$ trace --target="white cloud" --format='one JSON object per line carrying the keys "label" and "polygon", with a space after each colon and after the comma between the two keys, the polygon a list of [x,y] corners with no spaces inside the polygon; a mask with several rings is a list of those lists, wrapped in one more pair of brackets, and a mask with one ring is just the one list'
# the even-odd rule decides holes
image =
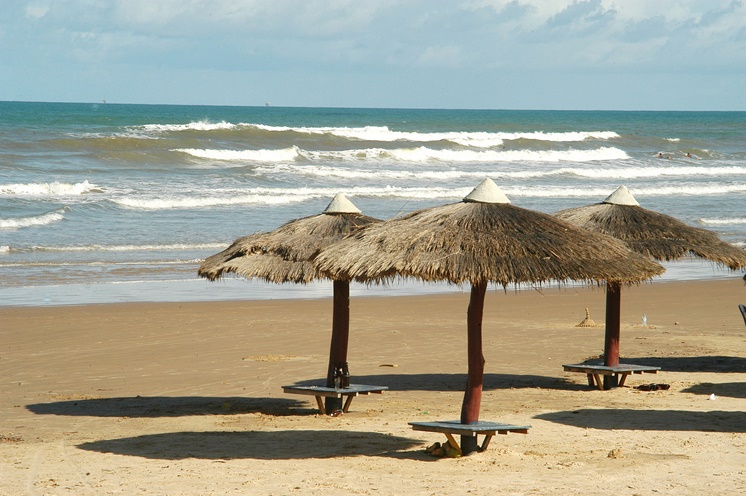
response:
{"label": "white cloud", "polygon": [[28,5],[25,9],[26,16],[32,18],[39,19],[45,16],[50,10],[49,6],[45,5]]}
{"label": "white cloud", "polygon": [[[192,73],[224,74],[256,83],[281,80],[291,73],[302,97],[305,81],[325,81],[319,87],[331,87],[351,78],[364,84],[376,78],[380,87],[422,87],[421,82],[449,81],[448,88],[480,82],[490,89],[510,78],[549,85],[562,74],[583,81],[602,75],[614,81],[628,74],[644,74],[656,80],[663,74],[685,71],[714,74],[744,74],[746,67],[746,0],[463,0],[443,3],[426,0],[131,0],[3,0],[5,16],[0,19],[0,41],[5,60],[0,61],[0,73],[12,75],[31,65],[39,71],[66,68],[77,74],[93,69],[113,79],[137,78],[137,74],[178,73],[188,82]],[[15,84],[26,92],[30,77]],[[462,90],[460,94],[476,94],[480,92]],[[208,90],[190,87],[194,93]],[[418,98],[419,89],[409,89]]]}
{"label": "white cloud", "polygon": [[[579,71],[616,70],[677,71],[685,65],[713,68],[719,66],[746,67],[746,8],[742,0],[695,0],[683,2],[676,0],[474,0],[464,4],[464,8],[488,10],[500,28],[494,31],[493,40],[503,48],[499,58],[515,70],[531,67],[545,70],[549,68]],[[484,60],[491,60],[487,53]]]}
{"label": "white cloud", "polygon": [[424,66],[458,68],[464,64],[462,46],[447,45],[445,46],[430,46],[425,48],[419,58],[419,63]]}
{"label": "white cloud", "polygon": [[362,2],[351,0],[311,0],[303,1],[281,0],[214,0],[209,2],[190,0],[120,0],[112,14],[117,23],[130,29],[142,29],[146,30],[167,28],[182,34],[199,34],[207,32],[238,33],[248,36],[264,33],[275,33],[294,36],[301,34],[327,37],[342,33],[353,33],[364,30],[377,13],[391,5],[391,1]]}

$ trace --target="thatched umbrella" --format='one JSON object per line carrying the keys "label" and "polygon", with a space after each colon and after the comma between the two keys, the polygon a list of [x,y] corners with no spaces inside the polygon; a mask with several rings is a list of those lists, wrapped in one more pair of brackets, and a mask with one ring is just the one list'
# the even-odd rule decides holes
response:
{"label": "thatched umbrella", "polygon": [[[342,194],[337,194],[322,214],[305,217],[291,221],[272,231],[253,234],[238,239],[225,250],[209,257],[201,265],[197,274],[210,280],[217,280],[227,273],[233,273],[250,279],[256,278],[275,283],[306,283],[325,278],[309,260],[321,249],[357,229],[380,220],[362,215],[361,211]],[[347,363],[349,324],[349,279],[333,278],[333,312],[332,335],[326,385],[333,386],[335,369]],[[326,411],[333,412],[341,408],[341,398],[327,398]]]}
{"label": "thatched umbrella", "polygon": [[[632,250],[658,261],[673,261],[691,255],[709,260],[733,270],[746,267],[746,252],[722,241],[712,232],[704,229],[692,227],[672,217],[643,208],[625,186],[621,186],[601,203],[563,210],[557,213],[556,217],[583,228],[612,236],[625,242]],[[611,277],[607,282],[604,366],[619,366],[619,353],[621,290],[620,284]]]}
{"label": "thatched umbrella", "polygon": [[[649,260],[632,252],[622,243],[610,237],[582,230],[549,215],[513,206],[492,180],[486,179],[461,202],[421,210],[379,224],[371,225],[322,250],[315,260],[320,269],[334,278],[373,282],[380,282],[400,277],[411,277],[429,281],[445,281],[456,284],[471,283],[471,295],[467,313],[468,355],[468,378],[461,413],[461,424],[478,423],[484,368],[481,331],[484,300],[487,284],[496,283],[506,287],[511,284],[575,280],[598,283],[608,279],[635,283],[652,277],[663,272],[663,268]],[[476,437],[462,435],[462,450],[467,454],[476,450]]]}

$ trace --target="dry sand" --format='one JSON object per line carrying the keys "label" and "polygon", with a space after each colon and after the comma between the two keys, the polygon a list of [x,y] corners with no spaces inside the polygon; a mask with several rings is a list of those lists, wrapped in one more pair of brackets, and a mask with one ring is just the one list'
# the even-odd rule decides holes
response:
{"label": "dry sand", "polygon": [[[319,415],[311,397],[283,394],[282,385],[318,383],[325,372],[331,325],[331,300],[107,305],[0,309],[0,495],[187,495],[512,494],[553,495],[746,494],[746,330],[736,304],[746,302],[746,288],[739,276],[727,280],[645,284],[622,292],[622,361],[663,367],[659,375],[630,376],[625,387],[602,392],[589,388],[584,375],[563,372],[562,364],[582,361],[603,351],[603,327],[577,328],[588,306],[592,319],[603,325],[604,291],[599,289],[488,292],[484,320],[486,374],[480,419],[531,425],[529,433],[495,437],[486,452],[458,459],[436,459],[423,452],[426,445],[446,439],[440,434],[411,431],[408,421],[458,419],[466,370],[465,319],[468,294],[354,298],[351,304],[350,367],[354,383],[388,385],[389,393],[355,398],[348,414],[336,418]],[[634,386],[652,383],[670,384],[667,391],[641,391]],[[648,327],[641,326],[642,313],[648,314]]]}

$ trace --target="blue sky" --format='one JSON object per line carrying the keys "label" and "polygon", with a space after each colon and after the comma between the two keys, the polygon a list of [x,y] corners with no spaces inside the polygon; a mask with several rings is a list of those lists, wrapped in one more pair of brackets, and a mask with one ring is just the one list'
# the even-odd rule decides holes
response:
{"label": "blue sky", "polygon": [[530,109],[711,110],[746,110],[746,6],[743,1],[721,0],[483,0],[461,1],[415,0],[32,0],[4,0],[0,17],[0,100],[205,104],[303,106]]}

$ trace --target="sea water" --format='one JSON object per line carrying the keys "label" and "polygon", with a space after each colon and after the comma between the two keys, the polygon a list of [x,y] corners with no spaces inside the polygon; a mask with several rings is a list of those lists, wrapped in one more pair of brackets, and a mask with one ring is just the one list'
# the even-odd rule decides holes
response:
{"label": "sea water", "polygon": [[[516,206],[552,213],[566,208],[599,202],[624,183],[643,207],[676,217],[688,224],[713,230],[724,240],[742,248],[746,239],[746,112],[646,112],[289,108],[0,102],[0,305],[82,304],[121,301],[182,301],[245,298],[300,298],[329,296],[331,285],[322,281],[308,286],[276,285],[230,278],[213,284],[196,276],[200,262],[242,235],[273,229],[292,219],[322,212],[335,193],[344,192],[366,215],[386,219],[428,206],[457,202],[486,177],[492,177]],[[741,277],[706,262],[686,261],[667,265],[666,279]],[[352,294],[394,294],[465,289],[405,281],[381,288],[354,285]]]}

